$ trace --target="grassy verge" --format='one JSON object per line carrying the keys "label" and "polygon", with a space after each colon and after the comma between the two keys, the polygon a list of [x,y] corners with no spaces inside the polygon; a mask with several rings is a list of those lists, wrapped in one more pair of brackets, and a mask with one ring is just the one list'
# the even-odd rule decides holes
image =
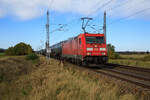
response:
{"label": "grassy verge", "polygon": [[143,55],[145,54],[133,54],[131,55],[120,55],[121,59],[109,59],[109,63],[119,64],[124,65],[133,66],[146,68],[150,68],[150,61],[149,60],[145,60],[145,58],[146,56],[150,56],[150,55],[146,55],[147,54]]}
{"label": "grassy verge", "polygon": [[[20,88],[16,82],[21,76],[27,75],[33,71],[33,70],[37,68],[36,67],[37,63],[33,65],[31,61],[26,61],[24,56],[7,56],[0,58],[0,100],[17,100],[18,95],[20,92],[25,93],[23,88],[22,87],[20,91]],[[18,99],[21,100],[21,99],[22,98]],[[23,83],[22,86],[24,85]]]}
{"label": "grassy verge", "polygon": [[150,68],[150,62],[147,62],[135,60],[121,59],[111,59],[110,58],[109,63],[119,64],[124,65],[133,66],[145,68]]}
{"label": "grassy verge", "polygon": [[39,56],[37,54],[33,53],[26,55],[25,59],[28,60],[32,61],[33,64],[35,64],[39,62]]}
{"label": "grassy verge", "polygon": [[144,57],[148,55],[149,54],[131,54],[129,55],[125,54],[121,54],[120,57],[124,59],[125,59],[138,60],[143,58]]}
{"label": "grassy verge", "polygon": [[[9,76],[8,75],[9,81],[4,79],[7,79],[6,74],[3,74],[4,78],[3,77],[3,81],[0,82],[0,100],[148,100],[148,95],[144,92],[140,92],[140,93],[136,91],[134,93],[127,88],[117,82],[118,84],[114,81],[105,77],[91,75],[88,71],[77,68],[77,66],[69,64],[62,65],[61,63],[59,66],[59,62],[53,59],[49,62],[46,61],[45,58],[40,58],[40,60],[37,64],[33,65],[31,61],[27,61],[23,58],[19,58],[18,57],[19,61],[17,59],[11,58],[13,61],[12,60],[11,62],[9,58],[1,62],[0,60],[0,65],[6,66],[9,67],[14,64],[16,65],[12,67],[10,73],[7,69],[5,72],[3,68],[3,73],[7,72]],[[26,68],[24,69],[21,68]]]}

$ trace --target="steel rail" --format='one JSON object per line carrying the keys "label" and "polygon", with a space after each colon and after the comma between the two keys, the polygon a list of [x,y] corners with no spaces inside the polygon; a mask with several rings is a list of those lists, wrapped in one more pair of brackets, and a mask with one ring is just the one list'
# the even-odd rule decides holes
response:
{"label": "steel rail", "polygon": [[114,73],[115,73],[127,76],[131,77],[142,80],[147,81],[149,81],[150,83],[150,78],[141,76],[139,75],[134,75],[130,73],[120,72],[116,70],[108,69],[103,69]]}
{"label": "steel rail", "polygon": [[106,66],[115,67],[126,69],[136,70],[137,71],[150,73],[150,69],[146,68],[143,68],[131,66],[122,65],[116,64],[109,63],[105,64]]}
{"label": "steel rail", "polygon": [[135,67],[131,66],[120,65],[116,64],[106,63],[108,64],[104,64],[103,68],[99,69],[98,67],[98,69],[94,69],[90,68],[91,70],[97,73],[101,73],[101,74],[116,78],[118,79],[132,83],[136,85],[142,86],[142,87],[150,89],[150,79],[149,77],[145,77],[141,74],[139,74],[135,75],[135,74],[130,72],[120,71],[119,69],[115,69],[115,68],[128,69],[131,71],[132,69],[132,71],[136,71],[144,73],[148,73],[146,74],[150,73],[150,69],[144,68]]}
{"label": "steel rail", "polygon": [[114,78],[122,80],[128,82],[132,83],[136,85],[141,86],[145,88],[150,89],[150,83],[149,85],[139,82],[133,80],[127,79],[129,78],[124,78],[114,75],[113,75],[109,73],[104,72],[95,70],[92,70],[97,73],[98,73],[112,77],[114,77]]}

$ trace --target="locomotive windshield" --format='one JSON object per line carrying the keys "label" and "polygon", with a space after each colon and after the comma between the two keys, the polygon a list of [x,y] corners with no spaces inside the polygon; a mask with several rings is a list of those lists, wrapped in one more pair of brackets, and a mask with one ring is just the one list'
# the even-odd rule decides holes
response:
{"label": "locomotive windshield", "polygon": [[90,37],[86,37],[86,43],[98,43],[102,44],[105,43],[104,38],[105,37],[96,37],[88,36]]}

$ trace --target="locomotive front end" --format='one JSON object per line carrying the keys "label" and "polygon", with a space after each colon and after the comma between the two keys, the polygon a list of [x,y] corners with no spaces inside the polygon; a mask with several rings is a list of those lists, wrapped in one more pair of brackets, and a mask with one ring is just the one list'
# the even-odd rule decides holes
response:
{"label": "locomotive front end", "polygon": [[92,63],[97,64],[106,63],[108,61],[107,50],[106,41],[104,35],[105,34],[86,34],[85,37],[85,43],[86,41],[85,45],[86,43],[85,50],[85,55],[86,55],[84,59],[85,59],[87,63]]}

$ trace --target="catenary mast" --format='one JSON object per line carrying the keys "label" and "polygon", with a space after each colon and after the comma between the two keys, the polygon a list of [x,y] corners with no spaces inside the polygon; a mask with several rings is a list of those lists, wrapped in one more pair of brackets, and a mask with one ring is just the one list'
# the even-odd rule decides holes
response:
{"label": "catenary mast", "polygon": [[51,53],[49,40],[50,39],[49,34],[49,11],[47,9],[47,18],[46,31],[46,57],[49,58],[50,58],[50,51]]}
{"label": "catenary mast", "polygon": [[106,12],[104,12],[104,23],[103,28],[103,32],[105,36],[105,40],[106,38]]}

